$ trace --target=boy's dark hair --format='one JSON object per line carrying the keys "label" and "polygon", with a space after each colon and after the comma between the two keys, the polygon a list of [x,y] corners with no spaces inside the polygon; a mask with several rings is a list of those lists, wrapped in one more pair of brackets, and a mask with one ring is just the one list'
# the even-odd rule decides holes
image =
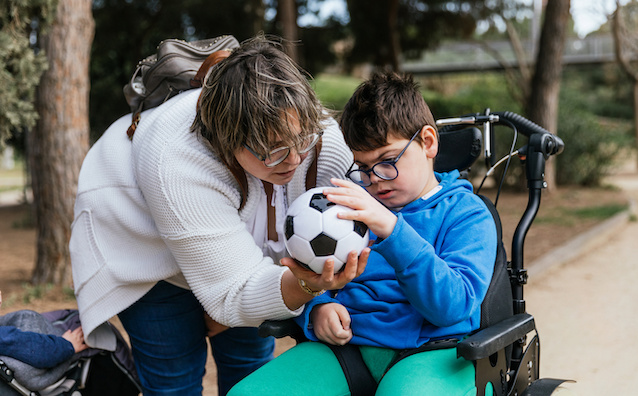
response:
{"label": "boy's dark hair", "polygon": [[[418,84],[414,80],[412,75],[393,72],[374,73],[371,78],[359,85],[345,106],[340,119],[340,126],[343,132],[345,140],[350,149],[356,151],[370,151],[387,145],[387,136],[390,134],[396,137],[409,139],[421,128],[426,125],[430,125],[436,130],[435,120],[428,106],[420,93]],[[416,139],[420,141],[420,135]]]}

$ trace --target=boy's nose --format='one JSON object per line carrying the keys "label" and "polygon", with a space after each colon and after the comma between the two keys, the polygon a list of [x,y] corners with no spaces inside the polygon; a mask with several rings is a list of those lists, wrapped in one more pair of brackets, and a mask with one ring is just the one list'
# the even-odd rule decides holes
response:
{"label": "boy's nose", "polygon": [[375,184],[383,180],[385,180],[377,176],[374,172],[370,172],[369,176],[371,185],[372,184]]}

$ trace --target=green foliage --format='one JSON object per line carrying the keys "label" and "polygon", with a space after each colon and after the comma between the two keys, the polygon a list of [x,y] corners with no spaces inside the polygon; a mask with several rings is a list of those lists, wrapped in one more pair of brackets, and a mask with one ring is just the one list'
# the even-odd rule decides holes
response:
{"label": "green foliage", "polygon": [[321,102],[326,108],[339,111],[343,109],[343,108],[354,92],[362,80],[352,77],[337,75],[321,74],[311,81],[311,83]]}
{"label": "green foliage", "polygon": [[493,111],[511,111],[520,114],[520,109],[508,91],[504,76],[499,73],[487,73],[473,74],[468,74],[426,78],[422,80],[424,98],[429,105],[436,118],[454,117],[467,114],[482,112],[488,107]]}
{"label": "green foliage", "polygon": [[557,182],[564,185],[569,184],[588,186],[599,186],[603,178],[613,168],[616,159],[623,148],[629,146],[632,142],[629,136],[629,127],[620,126],[616,123],[602,124],[600,117],[595,116],[589,109],[587,103],[587,96],[577,91],[564,88],[561,92],[558,126],[558,134],[565,143],[565,151],[557,157]]}
{"label": "green foliage", "polygon": [[[397,18],[396,25],[399,32],[399,38],[402,55],[407,58],[418,58],[423,50],[434,47],[444,38],[467,38],[472,36],[478,22],[487,20],[509,6],[513,2],[502,0],[487,1],[481,0],[406,0],[398,2]],[[369,0],[347,0],[350,21],[349,28],[355,40],[355,44],[349,59],[352,64],[369,63],[379,66],[391,65],[390,39],[388,32],[390,9],[391,2],[377,2],[373,8]]]}
{"label": "green foliage", "polygon": [[575,90],[581,93],[582,104],[593,114],[604,117],[619,118],[631,120],[634,116],[633,101],[633,85],[616,63],[599,66],[579,67],[570,67],[563,74],[562,87],[568,91]]}
{"label": "green foliage", "polygon": [[23,292],[22,299],[24,304],[28,304],[35,300],[42,299],[44,295],[45,295],[52,290],[53,286],[52,284],[40,285],[33,285],[26,283],[22,283]]}
{"label": "green foliage", "polygon": [[34,107],[34,94],[42,73],[47,69],[47,59],[41,51],[38,55],[31,46],[29,39],[32,21],[37,21],[40,29],[44,29],[52,20],[57,2],[53,0],[14,1],[3,2],[0,11],[0,147],[16,131],[34,126],[37,119],[37,114]]}

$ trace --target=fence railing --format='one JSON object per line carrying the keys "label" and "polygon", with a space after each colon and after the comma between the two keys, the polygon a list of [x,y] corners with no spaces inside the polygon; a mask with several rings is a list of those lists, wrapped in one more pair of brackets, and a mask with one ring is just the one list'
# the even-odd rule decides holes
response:
{"label": "fence railing", "polygon": [[[504,68],[503,62],[510,67],[517,67],[519,62],[509,41],[504,41],[476,42],[465,42],[444,44],[433,51],[427,51],[417,60],[406,60],[401,64],[404,71],[417,74],[452,73],[456,72],[498,70]],[[566,43],[563,58],[563,65],[596,64],[615,62],[614,43],[611,34],[589,35],[583,39],[575,38],[569,38]],[[526,56],[525,61],[531,63],[534,59],[531,42],[522,42]],[[498,53],[499,61],[492,53]],[[634,59],[638,59],[638,54],[635,54]]]}

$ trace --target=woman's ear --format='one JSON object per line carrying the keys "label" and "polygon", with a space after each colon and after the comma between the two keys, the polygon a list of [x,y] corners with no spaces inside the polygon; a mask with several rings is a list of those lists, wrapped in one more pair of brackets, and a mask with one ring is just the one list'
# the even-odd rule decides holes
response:
{"label": "woman's ear", "polygon": [[438,135],[435,129],[431,125],[427,125],[422,128],[421,133],[421,139],[422,145],[426,153],[429,158],[434,158],[438,153]]}

